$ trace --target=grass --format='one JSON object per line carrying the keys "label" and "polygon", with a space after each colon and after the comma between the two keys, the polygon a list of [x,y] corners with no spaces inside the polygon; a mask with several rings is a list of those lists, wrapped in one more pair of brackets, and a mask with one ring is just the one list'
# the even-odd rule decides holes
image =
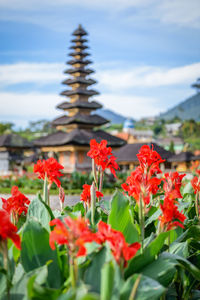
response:
{"label": "grass", "polygon": [[[33,194],[33,195],[38,193],[39,191],[42,195],[43,191],[38,189],[37,189],[19,188],[20,192],[22,192],[24,194]],[[73,189],[69,190],[65,190],[65,194],[68,195],[79,195],[83,192],[82,191],[81,189]],[[0,186],[0,194],[11,194],[11,188],[1,188]],[[112,194],[114,191],[113,187],[112,189],[104,189],[103,192],[104,196],[106,194]],[[53,188],[50,192],[50,195],[58,195],[59,193],[58,189],[53,190]]]}

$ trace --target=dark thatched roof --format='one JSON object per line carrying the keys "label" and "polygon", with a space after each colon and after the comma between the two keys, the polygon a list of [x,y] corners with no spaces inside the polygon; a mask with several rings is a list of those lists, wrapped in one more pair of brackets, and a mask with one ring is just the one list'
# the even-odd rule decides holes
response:
{"label": "dark thatched roof", "polygon": [[13,148],[31,148],[33,146],[31,142],[30,142],[26,139],[16,134],[5,134],[0,136],[0,147]]}
{"label": "dark thatched roof", "polygon": [[82,64],[87,65],[92,63],[92,61],[90,60],[77,59],[73,59],[68,61],[67,60],[67,64],[73,65],[76,64]]}
{"label": "dark thatched roof", "polygon": [[119,149],[119,150],[114,153],[117,158],[117,161],[118,163],[123,162],[138,162],[138,160],[137,155],[140,149],[143,145],[149,145],[151,148],[151,145],[153,145],[153,149],[159,153],[162,158],[163,159],[167,159],[165,160],[169,161],[169,157],[171,157],[172,153],[166,150],[160,146],[154,143],[135,143],[133,144],[127,144]]}
{"label": "dark thatched roof", "polygon": [[194,157],[193,153],[191,152],[180,152],[182,153],[172,155],[169,159],[170,162],[189,162],[193,160],[195,160]]}
{"label": "dark thatched roof", "polygon": [[57,108],[62,109],[71,109],[76,108],[89,109],[94,110],[102,108],[102,105],[99,103],[95,101],[88,102],[84,101],[76,101],[72,103],[70,102],[64,102],[58,105]]}
{"label": "dark thatched roof", "polygon": [[55,119],[52,123],[55,126],[62,125],[75,124],[92,125],[96,126],[100,126],[109,122],[109,121],[104,118],[100,116],[95,114],[91,115],[86,115],[78,113],[77,114],[70,117],[65,115]]}
{"label": "dark thatched roof", "polygon": [[69,49],[78,49],[76,48],[80,49],[84,49],[82,50],[89,48],[88,46],[84,45],[72,45],[74,46],[70,46]]}
{"label": "dark thatched roof", "polygon": [[71,52],[70,51],[69,56],[75,56],[80,55],[78,56],[85,57],[90,55],[92,55],[86,52],[81,51],[77,52],[79,51],[73,51],[75,52]]}
{"label": "dark thatched roof", "polygon": [[77,37],[71,40],[70,42],[74,43],[79,42],[83,43],[88,42],[88,40],[84,38],[80,37],[77,36]]}
{"label": "dark thatched roof", "polygon": [[91,79],[87,79],[83,77],[79,76],[80,77],[72,78],[68,79],[63,81],[62,83],[66,85],[70,85],[72,84],[79,83],[87,85],[91,85],[96,83],[96,80]]}
{"label": "dark thatched roof", "polygon": [[90,69],[81,68],[80,66],[79,68],[75,67],[77,68],[73,67],[75,68],[65,70],[64,73],[68,74],[81,73],[89,75],[89,74],[94,73],[94,70]]}
{"label": "dark thatched roof", "polygon": [[74,90],[66,90],[60,93],[60,95],[70,96],[73,95],[83,95],[90,96],[97,95],[100,93],[96,91],[91,89],[92,90],[81,89],[83,88],[78,88]]}
{"label": "dark thatched roof", "polygon": [[125,141],[121,139],[111,135],[108,133],[101,130],[94,131],[90,131],[82,129],[76,129],[68,133],[60,131],[57,132],[47,136],[36,140],[34,142],[35,145],[41,147],[49,146],[50,147],[68,145],[78,145],[89,146],[90,141],[91,139],[95,139],[99,142],[103,139],[107,140],[108,141],[108,145],[112,147],[118,147],[122,146],[126,143]]}
{"label": "dark thatched roof", "polygon": [[87,35],[89,34],[85,31],[81,25],[79,25],[77,29],[72,33],[72,35],[77,36],[82,36]]}

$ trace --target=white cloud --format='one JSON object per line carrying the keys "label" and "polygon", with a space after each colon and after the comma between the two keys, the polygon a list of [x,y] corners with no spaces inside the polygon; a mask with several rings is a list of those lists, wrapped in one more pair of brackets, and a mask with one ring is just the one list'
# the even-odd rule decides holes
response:
{"label": "white cloud", "polygon": [[[101,90],[105,89],[109,91],[115,91],[113,90],[124,91],[136,87],[152,87],[167,86],[181,84],[191,84],[200,74],[200,62],[189,65],[173,68],[168,68],[153,66],[132,67],[128,69],[115,69],[112,67],[108,69],[101,69],[95,74],[95,78],[97,78],[101,87]],[[0,65],[0,87],[11,86],[14,84],[19,84],[34,83],[38,84],[38,88],[41,85],[46,85],[52,83],[60,83],[67,76],[62,73],[65,68],[64,64],[55,63],[18,63],[14,64]]]}
{"label": "white cloud", "polygon": [[124,90],[136,87],[152,87],[167,86],[181,84],[191,84],[200,74],[200,63],[194,63],[194,64],[173,68],[164,68],[153,66],[135,67],[129,68],[129,70],[111,69],[106,70],[106,69],[97,72],[97,77],[101,85],[105,88],[112,91],[117,90]]}
{"label": "white cloud", "polygon": [[[56,111],[55,106],[65,99],[57,95],[48,93],[44,94],[40,93],[0,93],[0,105],[1,117],[5,122],[7,117],[7,121],[11,121],[14,123],[19,123],[19,119],[26,120],[28,125],[29,121],[37,119],[48,119],[50,120],[55,118],[58,116],[63,114],[63,111],[57,110]],[[158,114],[161,110],[160,104],[160,100],[148,97],[138,97],[131,95],[125,95],[121,96],[117,94],[103,94],[99,97],[99,101],[104,105],[104,107],[115,111],[123,115],[138,118],[145,116],[149,116]]]}
{"label": "white cloud", "polygon": [[62,74],[64,69],[64,64],[54,63],[21,63],[1,65],[0,66],[0,85],[1,87],[6,86],[13,85],[11,84],[28,83],[36,83],[41,84],[54,83],[58,82],[59,84],[63,78]]}
{"label": "white cloud", "polygon": [[132,117],[136,119],[138,119],[142,117],[153,116],[159,114],[162,110],[162,101],[159,99],[148,97],[143,97],[135,96],[130,94],[126,95],[112,94],[101,94],[103,95],[99,96],[99,101],[104,105],[104,109],[105,107],[125,116]]}
{"label": "white cloud", "polygon": [[[83,8],[89,10],[103,11],[111,15],[116,15],[119,19],[119,14],[125,11],[129,11],[129,16],[121,14],[119,20],[129,20],[133,25],[133,20],[158,20],[163,23],[172,24],[192,28],[200,28],[200,0],[166,0],[162,1],[158,0],[80,0],[42,0],[44,1],[36,0],[0,0],[0,11],[3,11],[0,15],[0,20],[11,20],[29,22],[49,27],[53,29],[62,30],[62,26],[66,24],[70,25],[66,18],[58,17],[59,12],[71,7],[75,8],[78,13]],[[133,13],[131,16],[131,9]]]}
{"label": "white cloud", "polygon": [[[37,93],[18,93],[0,92],[0,108],[1,116],[10,116],[8,115],[19,117],[25,118],[30,121],[32,117],[45,118],[53,118],[60,113],[56,111],[55,106],[65,99],[56,94],[46,93],[47,94]],[[15,120],[12,121],[15,122]]]}

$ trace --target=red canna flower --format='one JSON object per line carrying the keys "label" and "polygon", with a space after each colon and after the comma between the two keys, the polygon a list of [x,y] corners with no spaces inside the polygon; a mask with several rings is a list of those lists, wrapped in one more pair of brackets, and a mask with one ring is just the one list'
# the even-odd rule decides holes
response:
{"label": "red canna flower", "polygon": [[194,190],[195,195],[196,194],[200,192],[200,178],[199,178],[196,176],[195,175],[191,181],[191,184]]}
{"label": "red canna flower", "polygon": [[8,213],[4,210],[0,210],[0,245],[2,241],[3,242],[7,242],[7,239],[11,239],[12,241],[18,249],[21,249],[21,244],[19,235],[17,233],[17,227],[13,224],[10,221],[10,217]]}
{"label": "red canna flower", "polygon": [[12,196],[7,199],[2,198],[2,202],[3,202],[2,208],[8,212],[10,214],[12,214],[13,218],[17,223],[18,219],[18,218],[23,212],[25,216],[26,215],[28,210],[28,205],[30,204],[30,200],[23,194],[19,191],[17,186],[13,186],[11,190],[11,194]]}
{"label": "red canna flower", "polygon": [[34,167],[33,171],[38,174],[38,178],[44,180],[46,174],[49,183],[50,185],[54,182],[59,188],[61,185],[61,183],[59,179],[58,178],[64,175],[59,171],[65,168],[60,164],[58,163],[56,159],[52,157],[46,160],[38,160]]}
{"label": "red canna flower", "polygon": [[[82,192],[80,200],[84,202],[89,206],[87,207],[90,207],[91,201],[91,185],[85,184],[83,186],[83,192]],[[96,197],[98,198],[103,197],[103,194],[101,192],[97,191],[96,192]]]}
{"label": "red canna flower", "polygon": [[150,198],[151,194],[156,194],[159,188],[160,182],[161,184],[161,180],[156,177],[152,177],[142,171],[140,167],[137,167],[131,174],[127,179],[125,183],[121,185],[124,190],[124,191],[128,192],[128,195],[134,197],[134,198],[138,203],[141,196],[142,198],[144,205],[148,205],[150,201]]}
{"label": "red canna flower", "polygon": [[140,163],[140,168],[144,171],[148,171],[149,175],[151,176],[155,174],[156,173],[162,173],[159,167],[159,164],[165,161],[161,157],[157,152],[153,150],[153,146],[152,144],[152,149],[147,145],[145,145],[141,147],[139,152],[137,155],[138,159]]}
{"label": "red canna flower", "polygon": [[180,190],[182,183],[182,181],[183,177],[187,174],[183,174],[181,175],[177,172],[171,172],[169,173],[165,173],[164,176],[164,183],[163,188],[165,192],[165,196],[167,197],[175,200],[177,198],[182,198],[182,196],[180,192]]}
{"label": "red canna flower", "polygon": [[110,246],[112,253],[115,259],[118,264],[125,267],[127,265],[127,261],[134,257],[138,250],[140,249],[141,245],[138,243],[134,243],[130,245],[126,242],[124,237],[122,233],[116,230],[112,229],[110,225],[107,224],[102,221],[101,220],[98,224],[98,231],[96,234],[96,242],[100,244],[106,243],[107,241]]}
{"label": "red canna flower", "polygon": [[175,228],[178,226],[182,228],[184,228],[183,224],[182,224],[186,218],[184,214],[181,213],[183,212],[179,212],[177,207],[174,203],[173,199],[168,198],[170,197],[165,197],[164,202],[163,204],[160,204],[160,207],[162,211],[163,215],[159,217],[160,222],[161,222],[160,226],[163,231],[167,231]]}
{"label": "red canna flower", "polygon": [[105,171],[105,169],[110,169],[111,173],[116,177],[116,172],[114,172],[120,168],[116,162],[116,158],[112,153],[112,149],[111,147],[107,147],[107,141],[105,140],[103,140],[99,143],[97,143],[95,139],[92,139],[90,142],[90,150],[87,154],[88,156],[92,158],[97,166],[102,168],[103,171]]}
{"label": "red canna flower", "polygon": [[55,242],[60,245],[62,245],[66,244],[68,248],[69,252],[70,255],[74,257],[85,256],[87,253],[85,246],[85,243],[94,241],[95,239],[95,234],[90,231],[89,226],[89,221],[79,217],[76,219],[72,219],[71,217],[67,217],[64,219],[64,223],[59,219],[55,219],[51,221],[50,222],[50,226],[55,226],[53,230],[51,231],[50,236],[50,241],[49,239],[50,246],[54,251],[55,247]]}

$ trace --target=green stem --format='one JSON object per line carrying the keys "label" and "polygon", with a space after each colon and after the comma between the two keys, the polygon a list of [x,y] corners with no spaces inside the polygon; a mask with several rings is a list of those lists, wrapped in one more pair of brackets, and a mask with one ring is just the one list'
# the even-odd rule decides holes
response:
{"label": "green stem", "polygon": [[99,187],[99,191],[102,192],[103,182],[103,176],[104,174],[102,169],[101,167],[100,176],[100,180]]}
{"label": "green stem", "polygon": [[137,278],[134,284],[130,295],[129,300],[134,300],[136,295],[137,291],[141,278],[142,275],[140,274]]}
{"label": "green stem", "polygon": [[7,240],[6,240],[2,242],[3,255],[3,259],[4,267],[6,270],[6,283],[7,295],[7,299],[9,300],[10,298],[10,288],[9,273],[9,259],[8,255]]}
{"label": "green stem", "polygon": [[76,287],[77,275],[76,260],[72,257],[70,257],[70,272],[71,284],[74,289]]}
{"label": "green stem", "polygon": [[145,234],[144,221],[144,213],[143,200],[140,194],[139,201],[139,218],[140,222],[141,236],[141,250],[143,254],[144,246],[144,238]]}
{"label": "green stem", "polygon": [[196,193],[195,202],[195,208],[197,217],[199,218],[199,212],[198,199],[198,194],[200,193]]}
{"label": "green stem", "polygon": [[96,205],[96,191],[95,182],[93,182],[91,186],[90,192],[91,194],[91,223],[93,227],[94,225],[95,209]]}
{"label": "green stem", "polygon": [[47,183],[47,174],[45,174],[44,184],[43,189],[43,199],[46,204],[49,205],[49,198],[48,200],[49,196]]}
{"label": "green stem", "polygon": [[96,165],[94,159],[92,159],[92,169],[94,180],[95,183],[98,188],[97,178]]}

